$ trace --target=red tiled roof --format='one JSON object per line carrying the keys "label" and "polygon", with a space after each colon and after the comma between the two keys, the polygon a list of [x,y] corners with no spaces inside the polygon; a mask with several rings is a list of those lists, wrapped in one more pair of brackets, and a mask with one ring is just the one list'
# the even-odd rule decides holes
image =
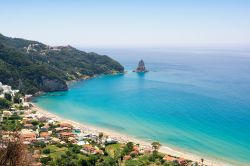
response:
{"label": "red tiled roof", "polygon": [[67,123],[62,123],[61,122],[60,127],[66,127],[73,128],[73,126],[71,124]]}
{"label": "red tiled roof", "polygon": [[127,155],[123,157],[123,160],[130,160],[131,158],[131,156],[129,155]]}
{"label": "red tiled roof", "polygon": [[32,127],[34,125],[30,124],[25,124],[24,127]]}
{"label": "red tiled roof", "polygon": [[60,135],[63,136],[74,136],[74,134],[69,132],[61,132]]}
{"label": "red tiled roof", "polygon": [[177,159],[174,157],[172,157],[168,155],[164,156],[163,160],[169,161],[173,161]]}

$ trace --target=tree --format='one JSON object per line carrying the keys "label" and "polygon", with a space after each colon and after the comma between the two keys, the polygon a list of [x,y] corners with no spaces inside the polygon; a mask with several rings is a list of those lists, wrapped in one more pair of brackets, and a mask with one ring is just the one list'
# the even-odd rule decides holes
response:
{"label": "tree", "polygon": [[98,157],[95,155],[89,155],[89,161],[90,165],[95,165],[95,164],[97,161]]}
{"label": "tree", "polygon": [[104,135],[101,131],[98,136],[99,140],[99,143],[101,143],[101,141]]}
{"label": "tree", "polygon": [[12,97],[11,94],[7,93],[5,93],[4,96],[5,99],[9,101],[12,101]]}
{"label": "tree", "polygon": [[154,142],[150,145],[152,145],[152,148],[155,149],[153,150],[157,152],[159,149],[161,145],[159,142]]}
{"label": "tree", "polygon": [[35,126],[39,124],[40,123],[36,120],[32,120],[31,123],[34,127]]}
{"label": "tree", "polygon": [[202,166],[204,161],[204,160],[205,159],[201,158]]}
{"label": "tree", "polygon": [[110,165],[114,166],[118,166],[118,165],[116,161],[116,160],[108,156],[109,157],[105,157],[103,163],[104,166],[112,166]]}
{"label": "tree", "polygon": [[0,165],[2,166],[6,165],[7,166],[13,166],[20,165],[31,166],[34,161],[31,155],[32,154],[28,152],[28,150],[22,142],[18,133],[16,132],[11,133],[8,135],[8,139],[5,139],[1,136],[4,134],[0,132]]}
{"label": "tree", "polygon": [[0,109],[6,109],[10,108],[10,107],[12,103],[4,98],[0,98]]}
{"label": "tree", "polygon": [[17,93],[17,95],[16,93],[13,99],[13,102],[16,103],[20,104],[21,102],[21,96],[22,98],[21,94]]}
{"label": "tree", "polygon": [[53,159],[49,156],[47,157],[42,157],[40,160],[42,164],[47,165],[48,162],[52,160]]}
{"label": "tree", "polygon": [[45,154],[50,154],[50,149],[44,149],[43,152]]}
{"label": "tree", "polygon": [[133,151],[133,146],[134,146],[133,142],[128,142],[125,146],[122,153],[122,156],[127,155],[132,151]]}

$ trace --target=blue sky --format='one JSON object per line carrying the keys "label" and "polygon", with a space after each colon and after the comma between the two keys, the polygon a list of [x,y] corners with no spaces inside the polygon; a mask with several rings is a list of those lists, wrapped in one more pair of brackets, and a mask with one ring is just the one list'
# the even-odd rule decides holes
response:
{"label": "blue sky", "polygon": [[4,0],[0,0],[0,33],[13,37],[18,37],[37,40],[52,45],[71,45],[81,47],[154,47],[177,46],[233,46],[241,45],[246,46],[250,45],[250,1],[246,0],[39,0]]}

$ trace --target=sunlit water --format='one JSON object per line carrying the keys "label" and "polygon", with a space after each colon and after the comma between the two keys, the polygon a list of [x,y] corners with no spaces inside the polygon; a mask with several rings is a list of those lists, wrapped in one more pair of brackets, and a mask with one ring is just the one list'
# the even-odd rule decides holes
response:
{"label": "sunlit water", "polygon": [[249,53],[236,52],[228,54],[224,52],[210,52],[206,53],[200,52],[190,53],[161,52],[157,62],[157,55],[150,59],[146,54],[144,59],[150,72],[143,74],[134,73],[130,71],[137,66],[136,61],[119,58],[128,71],[128,73],[123,75],[109,76],[103,76],[86,81],[82,81],[72,84],[69,91],[65,92],[48,93],[34,100],[41,107],[64,117],[102,127],[135,136],[142,139],[149,140],[157,140],[164,144],[190,152],[218,159],[224,160],[235,165],[250,165],[250,55]]}

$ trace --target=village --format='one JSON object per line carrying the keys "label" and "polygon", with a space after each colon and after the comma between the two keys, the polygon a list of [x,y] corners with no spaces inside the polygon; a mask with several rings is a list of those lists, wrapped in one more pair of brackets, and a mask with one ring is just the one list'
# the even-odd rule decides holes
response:
{"label": "village", "polygon": [[76,126],[68,122],[60,121],[55,118],[47,117],[36,109],[31,101],[32,95],[20,95],[19,90],[12,90],[11,86],[0,84],[0,122],[1,140],[9,140],[12,132],[18,132],[21,141],[29,150],[32,154],[34,161],[33,165],[127,165],[167,165],[203,165],[202,161],[198,163],[186,159],[160,153],[158,151],[161,145],[157,142],[153,142],[150,147],[143,146],[127,141],[128,142],[118,140],[107,135],[102,132],[92,132]]}

